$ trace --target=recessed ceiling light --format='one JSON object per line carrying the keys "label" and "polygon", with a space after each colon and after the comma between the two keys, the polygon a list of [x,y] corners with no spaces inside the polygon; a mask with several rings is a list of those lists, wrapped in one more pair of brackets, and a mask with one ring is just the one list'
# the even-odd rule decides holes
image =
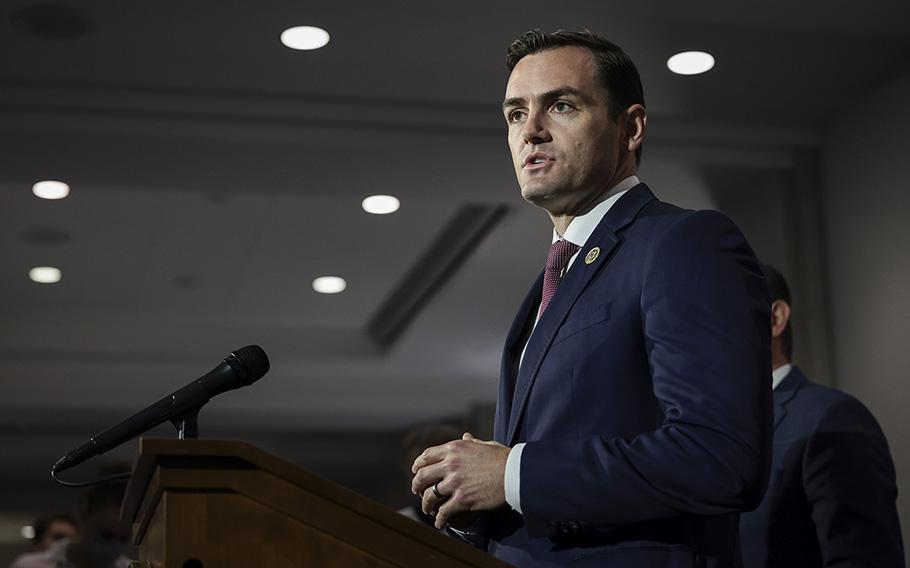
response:
{"label": "recessed ceiling light", "polygon": [[40,198],[53,200],[58,199],[62,199],[68,196],[70,191],[69,185],[63,182],[50,180],[38,181],[33,186],[33,194]]}
{"label": "recessed ceiling light", "polygon": [[35,537],[35,532],[33,526],[29,525],[25,525],[20,528],[20,534],[22,538],[30,540]]}
{"label": "recessed ceiling light", "polygon": [[362,207],[366,212],[374,214],[387,214],[392,213],[398,210],[400,206],[400,202],[396,197],[389,195],[373,195],[366,198],[362,201]]}
{"label": "recessed ceiling light", "polygon": [[317,292],[325,294],[333,294],[341,292],[346,289],[346,281],[342,278],[335,276],[323,276],[316,278],[313,282],[313,289]]}
{"label": "recessed ceiling light", "polygon": [[37,283],[50,284],[59,282],[62,277],[62,273],[59,268],[46,266],[33,267],[29,272],[29,276],[31,280]]}
{"label": "recessed ceiling light", "polygon": [[329,43],[330,37],[327,31],[321,28],[313,26],[298,26],[287,29],[281,33],[280,40],[287,47],[298,50],[314,50],[323,47]]}
{"label": "recessed ceiling light", "polygon": [[682,75],[694,75],[706,72],[714,67],[715,60],[711,54],[699,51],[689,51],[678,53],[667,60],[667,66],[672,72]]}

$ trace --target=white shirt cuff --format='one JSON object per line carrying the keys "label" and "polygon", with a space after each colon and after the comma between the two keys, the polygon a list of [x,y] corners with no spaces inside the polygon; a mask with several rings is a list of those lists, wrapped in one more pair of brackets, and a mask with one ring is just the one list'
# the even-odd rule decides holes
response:
{"label": "white shirt cuff", "polygon": [[504,489],[506,502],[517,512],[522,513],[520,499],[520,478],[521,456],[526,443],[517,443],[511,450],[507,459],[504,481]]}

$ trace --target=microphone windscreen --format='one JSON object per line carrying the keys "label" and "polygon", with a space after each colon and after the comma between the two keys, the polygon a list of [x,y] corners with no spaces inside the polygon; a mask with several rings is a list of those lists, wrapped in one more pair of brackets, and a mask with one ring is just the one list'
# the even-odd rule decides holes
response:
{"label": "microphone windscreen", "polygon": [[254,382],[263,376],[269,371],[270,367],[269,359],[263,349],[257,345],[250,345],[230,353],[241,368],[237,369],[242,372],[244,376],[244,381],[248,384]]}

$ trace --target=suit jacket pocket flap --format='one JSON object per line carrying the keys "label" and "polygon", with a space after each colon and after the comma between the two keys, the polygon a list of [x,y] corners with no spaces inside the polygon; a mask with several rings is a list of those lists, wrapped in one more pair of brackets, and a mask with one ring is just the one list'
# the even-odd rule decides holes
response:
{"label": "suit jacket pocket flap", "polygon": [[592,326],[608,321],[611,315],[611,302],[595,306],[577,305],[570,311],[567,318],[559,330],[554,340],[554,344],[566,339]]}

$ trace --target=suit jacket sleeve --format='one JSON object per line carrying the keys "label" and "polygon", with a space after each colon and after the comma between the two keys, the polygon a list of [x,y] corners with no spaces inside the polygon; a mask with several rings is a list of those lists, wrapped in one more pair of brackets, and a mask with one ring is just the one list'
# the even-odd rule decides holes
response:
{"label": "suit jacket sleeve", "polygon": [[824,566],[879,566],[898,567],[904,565],[904,556],[895,501],[897,493],[894,467],[885,438],[872,415],[856,399],[846,398],[828,409],[806,443],[803,458],[803,485],[811,510]]}
{"label": "suit jacket sleeve", "polygon": [[528,442],[523,452],[521,468],[521,499],[525,522],[532,537],[550,534],[553,522],[582,521],[603,528],[685,514],[713,515],[756,507],[765,491],[769,471],[772,417],[770,375],[770,303],[762,275],[749,245],[734,224],[718,213],[704,211],[685,214],[659,238],[645,262],[640,307],[645,348],[651,371],[652,384],[662,421],[658,429],[627,439],[605,436]]}

